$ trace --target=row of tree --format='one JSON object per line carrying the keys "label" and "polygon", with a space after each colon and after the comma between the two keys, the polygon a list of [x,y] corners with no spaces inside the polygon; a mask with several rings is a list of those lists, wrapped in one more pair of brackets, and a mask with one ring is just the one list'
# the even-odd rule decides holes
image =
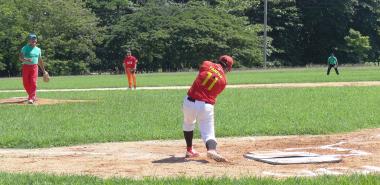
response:
{"label": "row of tree", "polygon": [[[318,64],[325,63],[328,55],[333,52],[336,54],[342,63],[355,63],[374,62],[379,61],[380,51],[380,0],[271,0],[269,3],[268,21],[273,30],[268,34],[274,39],[273,46],[275,50],[271,58],[274,61],[278,61],[283,65],[288,65],[292,66],[297,65],[301,66],[307,64]],[[263,13],[262,8],[262,2],[257,6],[253,6],[247,11],[245,15],[250,18],[252,24],[263,21],[262,18]]]}
{"label": "row of tree", "polygon": [[[236,67],[263,67],[263,1],[257,0],[81,0],[39,0],[38,2],[30,0],[0,0],[0,76],[15,76],[20,74],[21,63],[17,59],[20,48],[26,44],[26,37],[29,32],[35,32],[38,36],[40,47],[49,70],[53,75],[82,74],[99,71],[122,71],[122,60],[128,48],[139,58],[139,71],[177,71],[196,67],[203,60],[216,58],[221,54],[230,54],[236,59]],[[380,60],[380,0],[269,0],[268,23],[270,27],[268,56],[271,65],[302,66],[308,64],[323,64],[331,52],[335,52],[341,63],[353,63],[374,62]]]}

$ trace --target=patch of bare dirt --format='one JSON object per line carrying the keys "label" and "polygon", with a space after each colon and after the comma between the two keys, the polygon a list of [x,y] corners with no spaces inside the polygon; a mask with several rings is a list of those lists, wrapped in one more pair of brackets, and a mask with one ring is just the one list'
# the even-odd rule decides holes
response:
{"label": "patch of bare dirt", "polygon": [[[162,141],[152,141],[109,143],[94,144],[66,147],[34,149],[0,149],[0,171],[11,172],[38,172],[60,174],[94,175],[105,178],[117,176],[118,177],[140,178],[147,177],[171,177],[180,176],[197,177],[201,176],[208,177],[212,176],[217,177],[225,176],[232,177],[257,176],[287,177],[292,176],[314,176],[326,174],[331,174],[335,175],[355,173],[380,173],[380,128],[349,133],[330,135],[306,136],[247,137],[239,138],[219,138],[219,152],[229,159],[231,163],[218,163],[207,158],[204,144],[199,140],[195,140],[195,148],[203,154],[197,159],[184,159],[185,144],[184,140]],[[261,151],[303,151],[321,154],[333,154],[342,157],[342,162],[338,163],[310,164],[282,165],[271,165],[244,158],[244,154],[251,152],[259,152]]]}
{"label": "patch of bare dirt", "polygon": [[[71,103],[86,102],[90,102],[93,100],[66,100],[52,99],[38,98],[34,103],[33,105],[45,105],[58,104]],[[0,104],[8,104],[23,105],[28,105],[27,98],[23,97],[11,97],[13,98],[1,99],[0,100]]]}

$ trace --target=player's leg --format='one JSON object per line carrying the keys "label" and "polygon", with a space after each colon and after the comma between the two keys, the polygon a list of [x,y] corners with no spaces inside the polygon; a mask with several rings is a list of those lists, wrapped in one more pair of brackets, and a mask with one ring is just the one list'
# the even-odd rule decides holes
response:
{"label": "player's leg", "polygon": [[[129,70],[126,66],[125,64],[124,68],[126,77],[128,81],[128,85],[129,83]],[[130,89],[130,84],[129,87]]]}
{"label": "player's leg", "polygon": [[[28,103],[34,103],[35,95],[36,88],[34,86],[36,79],[35,80],[32,78],[36,78],[35,75],[35,70],[33,66],[31,65],[23,65],[22,71],[23,83],[25,89],[28,95]],[[37,69],[38,71],[38,68]],[[38,76],[38,73],[37,74]]]}
{"label": "player's leg", "polygon": [[132,75],[130,69],[131,68],[126,68],[127,77],[128,81],[128,86],[131,90],[132,86]]}
{"label": "player's leg", "polygon": [[[214,127],[214,106],[210,104],[205,104],[207,103],[200,102],[202,105],[198,107],[200,107],[197,118],[199,122],[200,132],[202,139],[204,142],[205,143],[210,140],[215,140],[216,142]],[[215,149],[217,148],[213,148],[211,149]]]}
{"label": "player's leg", "polygon": [[22,79],[24,88],[28,95],[28,101],[30,97],[30,84],[29,79],[30,77],[29,70],[28,66],[24,65],[22,67]]}
{"label": "player's leg", "polygon": [[132,78],[134,89],[136,89],[136,72],[133,72],[132,74]]}
{"label": "player's leg", "polygon": [[195,103],[188,100],[186,95],[183,103],[183,107],[182,109],[184,117],[183,126],[184,140],[185,138],[186,144],[186,157],[189,158],[194,157],[198,157],[199,155],[199,153],[194,150],[192,145],[193,135],[194,130],[196,121],[196,110]]}
{"label": "player's leg", "polygon": [[124,65],[125,74],[127,79],[128,79],[128,74],[127,67]]}
{"label": "player's leg", "polygon": [[201,110],[199,110],[198,115],[198,119],[200,124],[200,128],[201,136],[206,146],[207,150],[207,156],[212,159],[219,162],[225,162],[227,161],[224,157],[217,153],[217,143],[215,135],[214,124],[214,106],[210,104],[205,103],[201,106]]}
{"label": "player's leg", "polygon": [[339,74],[338,67],[336,66],[334,66],[335,71],[338,76]]}
{"label": "player's leg", "polygon": [[38,65],[33,65],[31,66],[30,81],[30,99],[32,100],[32,104],[35,100],[36,102],[36,93],[37,87],[38,71]]}
{"label": "player's leg", "polygon": [[328,66],[327,75],[331,74],[330,73],[330,69],[331,71],[332,65],[330,63]]}

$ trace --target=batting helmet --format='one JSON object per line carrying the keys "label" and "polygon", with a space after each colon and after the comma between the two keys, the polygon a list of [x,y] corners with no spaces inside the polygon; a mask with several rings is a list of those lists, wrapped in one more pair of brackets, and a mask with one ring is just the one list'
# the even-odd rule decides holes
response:
{"label": "batting helmet", "polygon": [[232,67],[232,66],[234,62],[232,57],[227,55],[222,55],[221,57],[220,55],[219,62],[228,70],[226,71],[231,71]]}

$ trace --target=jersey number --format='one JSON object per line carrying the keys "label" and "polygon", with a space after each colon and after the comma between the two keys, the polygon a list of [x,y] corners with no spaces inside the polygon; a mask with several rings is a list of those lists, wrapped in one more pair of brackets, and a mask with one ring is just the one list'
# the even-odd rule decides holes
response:
{"label": "jersey number", "polygon": [[[207,72],[207,75],[205,79],[203,80],[202,85],[205,86],[212,76],[212,73],[211,72]],[[212,83],[208,86],[207,90],[210,91],[214,86],[219,79],[217,77],[213,79]]]}

